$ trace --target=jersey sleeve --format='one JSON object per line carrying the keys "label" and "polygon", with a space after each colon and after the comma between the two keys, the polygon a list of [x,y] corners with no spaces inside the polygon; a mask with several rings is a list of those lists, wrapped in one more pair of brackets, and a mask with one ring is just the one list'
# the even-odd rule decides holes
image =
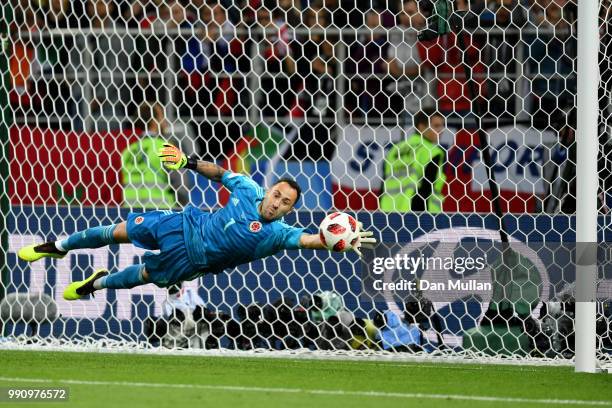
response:
{"label": "jersey sleeve", "polygon": [[243,174],[226,171],[223,175],[221,181],[226,188],[232,192],[238,188],[250,190],[257,194],[261,194],[263,190],[255,181]]}
{"label": "jersey sleeve", "polygon": [[304,234],[305,230],[304,228],[299,228],[293,227],[281,222],[279,228],[276,233],[276,240],[278,245],[283,249],[300,249],[299,241],[302,234]]}

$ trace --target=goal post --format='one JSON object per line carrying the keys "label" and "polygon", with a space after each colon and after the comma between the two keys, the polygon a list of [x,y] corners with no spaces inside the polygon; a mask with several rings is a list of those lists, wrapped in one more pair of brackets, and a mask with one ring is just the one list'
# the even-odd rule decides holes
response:
{"label": "goal post", "polygon": [[576,294],[577,298],[576,311],[576,357],[575,368],[576,372],[596,372],[596,304],[597,260],[595,243],[599,242],[597,219],[598,210],[597,206],[599,177],[597,166],[598,160],[598,123],[599,119],[598,90],[600,83],[599,66],[591,62],[598,59],[600,47],[598,18],[598,2],[578,0],[578,15],[577,96],[577,130],[576,134],[577,148],[577,196],[576,219],[576,242],[581,251],[577,251],[577,255],[586,258],[584,264],[577,265]]}

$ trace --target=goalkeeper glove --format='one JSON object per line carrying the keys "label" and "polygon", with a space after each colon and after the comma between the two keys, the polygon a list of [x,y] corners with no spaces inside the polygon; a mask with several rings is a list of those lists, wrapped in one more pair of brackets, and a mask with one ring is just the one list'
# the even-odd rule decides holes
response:
{"label": "goalkeeper glove", "polygon": [[182,168],[187,165],[188,159],[184,153],[178,148],[168,143],[164,143],[162,148],[158,152],[158,156],[165,167],[172,170],[177,170]]}
{"label": "goalkeeper glove", "polygon": [[376,238],[372,237],[374,232],[368,231],[363,231],[363,226],[362,222],[358,222],[358,230],[357,234],[358,238],[356,243],[352,247],[353,251],[357,253],[359,257],[362,257],[361,249],[362,247],[368,249],[373,249],[377,242]]}

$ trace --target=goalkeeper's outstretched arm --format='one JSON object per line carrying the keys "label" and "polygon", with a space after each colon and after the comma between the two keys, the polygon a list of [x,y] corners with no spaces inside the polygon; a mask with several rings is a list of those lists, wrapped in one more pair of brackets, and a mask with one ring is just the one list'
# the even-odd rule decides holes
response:
{"label": "goalkeeper's outstretched arm", "polygon": [[[207,178],[213,181],[217,182],[221,182],[222,178],[224,174],[227,170],[213,163],[205,161],[199,160],[194,160],[194,166],[193,170]],[[188,168],[192,168],[191,166],[185,166]],[[188,159],[188,163],[192,158]]]}
{"label": "goalkeeper's outstretched arm", "polygon": [[195,171],[207,178],[213,181],[220,182],[224,174],[227,170],[213,163],[196,159],[192,157],[188,157],[178,148],[170,144],[164,143],[164,147],[159,151],[158,155],[164,166],[175,171],[182,168],[187,168]]}
{"label": "goalkeeper's outstretched arm", "polygon": [[[357,234],[358,240],[352,245],[351,249],[357,253],[360,257],[362,256],[361,249],[362,247],[371,249],[376,245],[377,241],[373,236],[373,232],[363,230],[363,224],[359,222],[359,231]],[[299,243],[300,247],[304,249],[328,249],[326,245],[321,240],[319,234],[309,234],[305,233],[301,235]]]}
{"label": "goalkeeper's outstretched arm", "polygon": [[299,243],[300,247],[306,249],[326,249],[326,247],[321,240],[318,234],[308,234],[306,233],[301,235]]}

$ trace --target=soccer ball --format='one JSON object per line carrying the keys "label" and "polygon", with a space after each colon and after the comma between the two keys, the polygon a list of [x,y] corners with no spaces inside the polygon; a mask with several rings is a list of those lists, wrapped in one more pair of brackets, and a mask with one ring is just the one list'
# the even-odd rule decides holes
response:
{"label": "soccer ball", "polygon": [[322,242],[329,250],[337,252],[344,252],[350,250],[353,245],[357,242],[358,236],[358,224],[355,218],[348,214],[341,212],[334,212],[334,213],[327,215],[320,225],[319,230],[319,235]]}

